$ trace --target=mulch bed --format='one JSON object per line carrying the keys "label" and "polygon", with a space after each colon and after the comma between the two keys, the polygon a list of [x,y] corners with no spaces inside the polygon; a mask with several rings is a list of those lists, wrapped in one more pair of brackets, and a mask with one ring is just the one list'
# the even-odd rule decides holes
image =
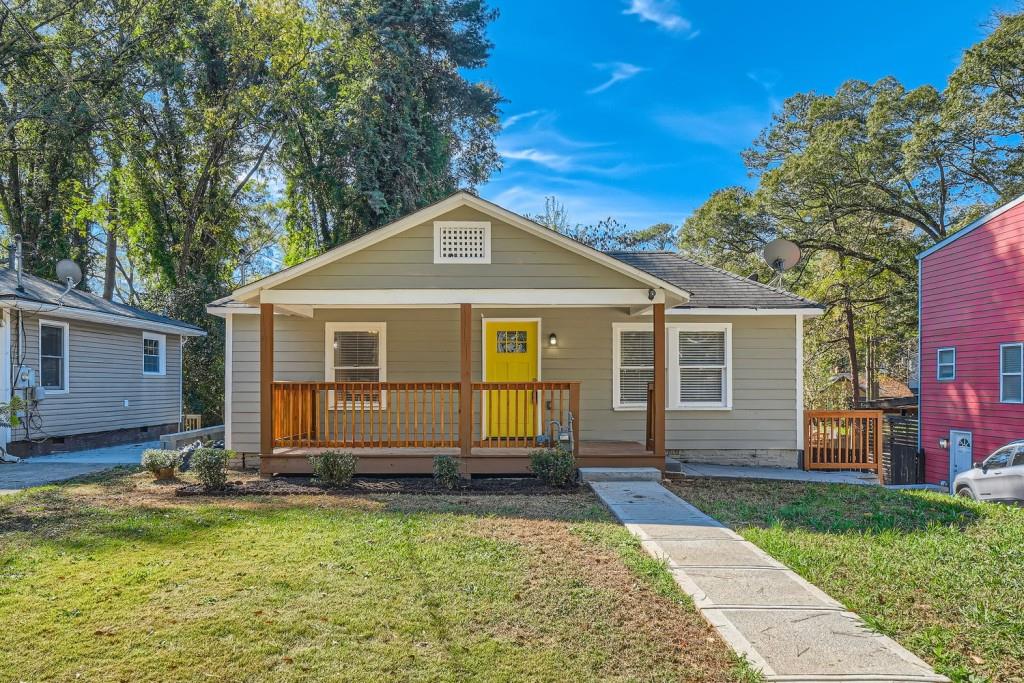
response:
{"label": "mulch bed", "polygon": [[567,488],[553,488],[534,478],[474,478],[453,490],[440,487],[429,477],[391,477],[387,478],[367,477],[356,478],[348,487],[332,488],[320,484],[307,477],[291,476],[243,481],[229,481],[226,489],[219,491],[209,491],[199,484],[188,484],[175,489],[175,496],[268,496],[315,495],[390,494],[396,493],[418,495],[542,495],[575,493],[581,490],[577,484]]}

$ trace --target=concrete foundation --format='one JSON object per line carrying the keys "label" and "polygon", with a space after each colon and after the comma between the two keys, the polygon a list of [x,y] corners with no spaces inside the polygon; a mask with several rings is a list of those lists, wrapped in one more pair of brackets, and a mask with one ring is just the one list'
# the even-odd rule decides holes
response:
{"label": "concrete foundation", "polygon": [[666,453],[669,458],[684,463],[712,464],[716,465],[791,468],[795,469],[801,467],[801,451],[794,449],[717,450],[683,449],[671,449]]}

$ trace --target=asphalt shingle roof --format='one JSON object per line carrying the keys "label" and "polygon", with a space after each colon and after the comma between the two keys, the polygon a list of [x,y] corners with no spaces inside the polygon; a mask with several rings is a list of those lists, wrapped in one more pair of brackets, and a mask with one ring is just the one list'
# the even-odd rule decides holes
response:
{"label": "asphalt shingle roof", "polygon": [[692,297],[689,302],[677,307],[681,309],[694,308],[736,308],[777,309],[820,308],[819,304],[783,290],[750,280],[721,269],[702,264],[673,252],[633,252],[609,251],[608,255],[690,292]]}
{"label": "asphalt shingle roof", "polygon": [[[206,334],[202,329],[194,325],[134,307],[107,300],[97,295],[79,290],[73,288],[63,299],[63,308],[86,312],[105,314],[137,321],[169,325]],[[0,267],[0,298],[17,300],[56,306],[64,287],[55,282],[28,274],[22,274],[23,291],[17,291],[17,273],[7,267]]]}

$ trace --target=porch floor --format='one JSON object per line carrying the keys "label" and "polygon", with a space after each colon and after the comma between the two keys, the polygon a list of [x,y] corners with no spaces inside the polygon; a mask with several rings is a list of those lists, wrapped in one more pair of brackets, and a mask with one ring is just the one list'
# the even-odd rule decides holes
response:
{"label": "porch floor", "polygon": [[[459,448],[409,448],[405,447],[357,448],[282,447],[274,449],[274,454],[261,459],[261,471],[266,474],[309,474],[310,468],[307,456],[328,450],[341,450],[355,454],[359,459],[357,473],[364,474],[431,474],[433,465],[433,458],[438,455],[460,455]],[[627,441],[581,441],[577,461],[579,467],[654,467],[664,469],[664,459],[658,460],[642,443]],[[524,474],[529,472],[529,448],[474,447],[464,464],[468,474]]]}

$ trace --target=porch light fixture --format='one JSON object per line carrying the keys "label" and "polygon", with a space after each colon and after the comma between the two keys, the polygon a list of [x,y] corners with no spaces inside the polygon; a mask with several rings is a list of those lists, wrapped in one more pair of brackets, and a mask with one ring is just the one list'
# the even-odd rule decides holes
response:
{"label": "porch light fixture", "polygon": [[552,332],[549,336],[548,341],[549,347],[553,347],[557,346],[558,340],[556,334]]}
{"label": "porch light fixture", "polygon": [[949,440],[946,438],[943,438],[939,439],[939,444],[940,448],[945,449],[949,448]]}

